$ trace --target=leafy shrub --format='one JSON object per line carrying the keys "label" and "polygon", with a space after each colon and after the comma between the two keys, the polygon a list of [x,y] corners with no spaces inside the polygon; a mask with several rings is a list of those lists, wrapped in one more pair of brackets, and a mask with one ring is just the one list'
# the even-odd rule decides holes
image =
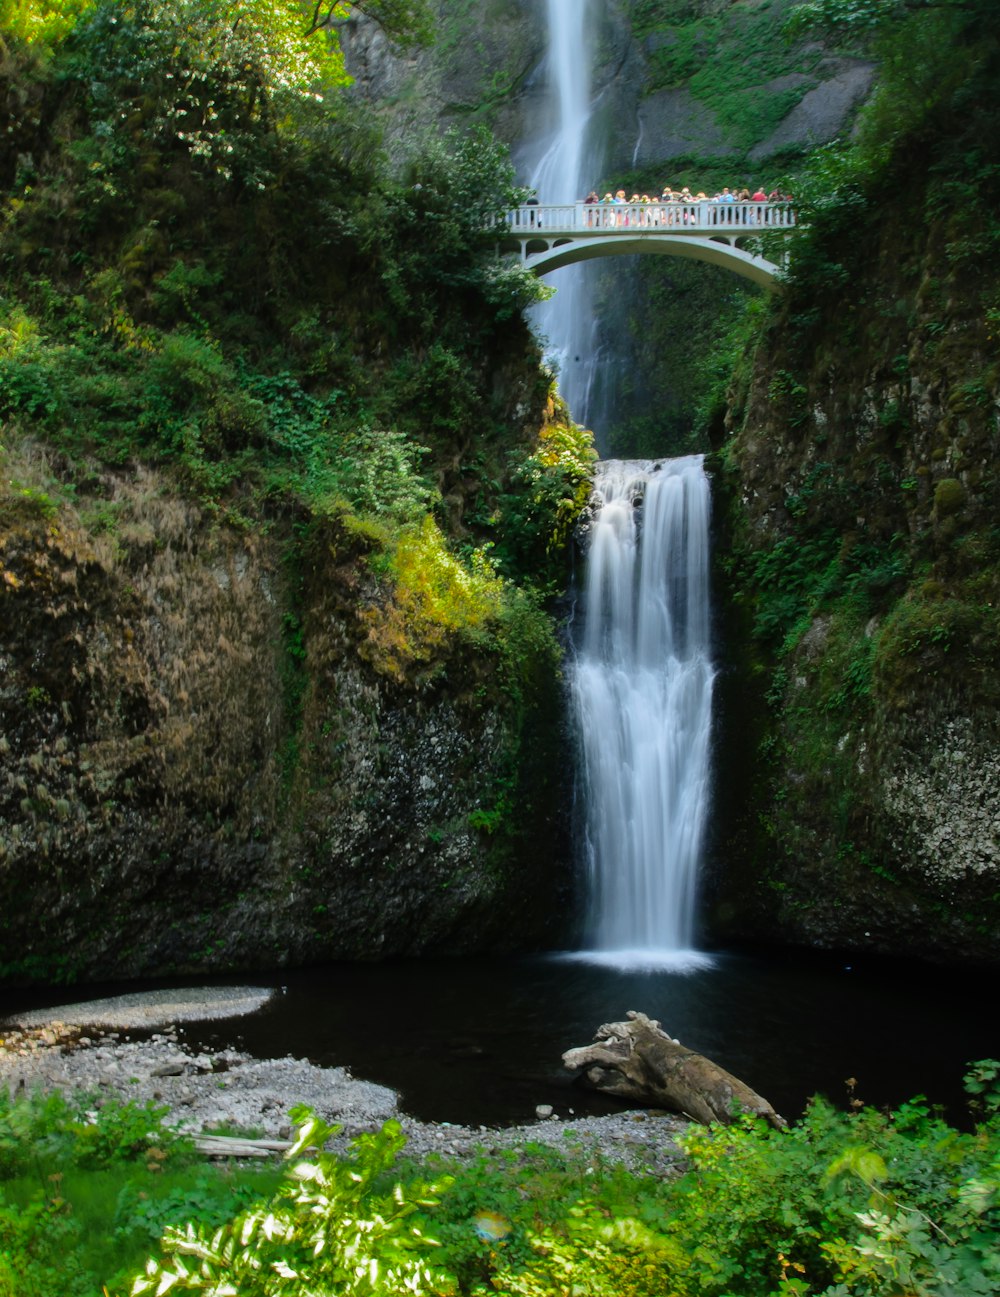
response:
{"label": "leafy shrub", "polygon": [[0,1297],[51,1297],[57,1293],[62,1297],[89,1297],[95,1290],[94,1277],[84,1270],[75,1252],[80,1240],[80,1227],[65,1210],[65,1205],[57,1196],[46,1202],[35,1202],[24,1208],[6,1204],[0,1190]]}
{"label": "leafy shrub", "polygon": [[448,652],[454,636],[469,636],[500,615],[505,585],[495,571],[485,550],[474,550],[465,562],[450,553],[437,523],[427,514],[421,523],[404,526],[391,543],[386,565],[393,586],[380,603],[360,614],[367,633],[362,652],[380,672],[401,682],[408,679],[412,667],[430,663],[432,675]]}
{"label": "leafy shrub", "polygon": [[[282,1293],[326,1292],[367,1297],[451,1291],[453,1286],[429,1264],[425,1254],[435,1246],[412,1221],[417,1208],[434,1204],[442,1186],[418,1182],[383,1186],[381,1182],[405,1141],[397,1122],[388,1122],[378,1134],[361,1136],[353,1142],[354,1157],[343,1161],[323,1152],[291,1166],[288,1179],[268,1207],[254,1209],[211,1232],[199,1224],[166,1231],[163,1260],[150,1260],[143,1275],[133,1279],[132,1296],[170,1291],[253,1297]],[[321,1148],[337,1131],[301,1108],[292,1114],[301,1123],[290,1158],[299,1158],[313,1145]]]}
{"label": "leafy shrub", "polygon": [[[816,1099],[798,1124],[781,1132],[749,1118],[733,1126],[693,1127],[679,1140],[687,1166],[674,1180],[631,1173],[578,1146],[569,1128],[563,1150],[537,1145],[485,1153],[464,1163],[432,1158],[435,1184],[421,1165],[396,1162],[405,1141],[396,1122],[355,1141],[345,1160],[320,1152],[304,1160],[309,1144],[321,1148],[335,1131],[303,1109],[293,1114],[300,1126],[284,1183],[268,1206],[254,1207],[214,1230],[199,1224],[167,1229],[161,1259],[152,1259],[132,1284],[132,1297],[175,1290],[245,1297],[331,1293],[515,1294],[519,1297],[853,1297],[984,1297],[997,1291],[1000,1263],[993,1246],[1000,1217],[1000,1128],[995,1115],[968,1134],[948,1126],[920,1096],[890,1114],[859,1106],[845,1114]],[[976,1093],[994,1093],[997,1065],[985,1059],[971,1068],[968,1083]]]}
{"label": "leafy shrub", "polygon": [[23,41],[51,47],[61,42],[72,30],[80,15],[92,6],[94,0],[6,0],[3,12],[3,25],[11,35]]}
{"label": "leafy shrub", "polygon": [[971,1096],[970,1103],[973,1111],[992,1119],[1000,1116],[1000,1061],[993,1059],[984,1059],[972,1064],[964,1080],[965,1091]]}
{"label": "leafy shrub", "polygon": [[115,1234],[124,1239],[131,1239],[137,1234],[142,1236],[144,1251],[161,1237],[169,1225],[181,1226],[188,1221],[198,1221],[209,1230],[217,1228],[233,1217],[246,1210],[261,1198],[261,1188],[257,1179],[237,1179],[231,1173],[224,1176],[197,1172],[191,1184],[178,1184],[161,1195],[154,1195],[130,1182],[123,1186],[118,1196],[113,1224]]}
{"label": "leafy shrub", "polygon": [[590,498],[596,453],[591,433],[572,423],[564,409],[563,418],[549,421],[540,432],[537,444],[530,454],[516,461],[511,484],[520,491],[509,495],[502,501],[500,519],[503,523],[503,546],[506,551],[521,555],[522,563],[530,554],[532,567],[543,567],[543,554],[551,557],[564,551],[574,528]]}
{"label": "leafy shrub", "polygon": [[313,470],[305,486],[305,493],[311,497],[318,512],[328,510],[331,495],[335,503],[343,500],[359,513],[385,517],[397,523],[415,522],[434,503],[437,494],[417,470],[418,461],[427,451],[396,430],[375,430],[363,425],[341,439],[343,451],[337,459]]}
{"label": "leafy shrub", "polygon": [[152,1147],[158,1149],[160,1157],[187,1156],[191,1142],[162,1125],[167,1109],[148,1102],[143,1104],[83,1095],[70,1100],[58,1091],[10,1095],[6,1088],[0,1088],[0,1181],[9,1180],[43,1166],[71,1166],[94,1169],[147,1158]]}

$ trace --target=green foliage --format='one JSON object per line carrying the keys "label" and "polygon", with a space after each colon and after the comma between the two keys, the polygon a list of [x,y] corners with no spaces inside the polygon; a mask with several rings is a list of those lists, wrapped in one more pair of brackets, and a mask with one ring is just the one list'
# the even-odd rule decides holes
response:
{"label": "green foliage", "polygon": [[85,1096],[71,1100],[59,1092],[11,1095],[0,1087],[0,1292],[11,1297],[50,1297],[55,1291],[68,1297],[91,1297],[97,1288],[87,1254],[91,1238],[85,1226],[85,1216],[75,1211],[68,1184],[114,1172],[115,1176],[134,1173],[136,1166],[151,1163],[156,1169],[182,1161],[189,1154],[190,1144],[162,1126],[164,1109]]}
{"label": "green foliage", "polygon": [[[812,297],[812,323],[821,317],[817,295],[844,290],[852,278],[846,267],[857,250],[856,231],[872,223],[873,213],[885,192],[899,193],[913,178],[912,157],[922,157],[921,173],[940,174],[943,183],[963,185],[965,176],[976,176],[972,184],[963,187],[962,232],[956,239],[956,255],[973,228],[979,231],[977,246],[964,249],[975,258],[994,243],[997,232],[988,196],[993,168],[970,156],[971,169],[955,170],[957,129],[936,163],[937,137],[952,131],[957,117],[971,141],[995,137],[996,121],[993,93],[996,12],[986,0],[819,0],[791,11],[796,29],[817,27],[870,32],[870,52],[879,62],[879,76],[873,95],[860,114],[855,138],[814,151],[794,188],[801,227],[794,240],[790,274],[794,293]],[[924,188],[925,215],[930,222],[940,216],[942,195],[938,182]]]}
{"label": "green foliage", "polygon": [[971,1097],[970,1105],[977,1114],[995,1118],[1000,1114],[1000,1061],[993,1059],[983,1059],[972,1064],[964,1080],[964,1088]]}
{"label": "green foliage", "polygon": [[[679,1286],[680,1293],[751,1294],[800,1291],[842,1297],[894,1292],[893,1282],[912,1285],[898,1290],[932,1293],[987,1292],[997,1273],[989,1240],[996,1209],[996,1131],[961,1136],[915,1101],[887,1117],[868,1108],[846,1116],[815,1100],[803,1120],[788,1132],[767,1131],[748,1122],[736,1128],[693,1129],[683,1142],[692,1162],[691,1174],[680,1183],[676,1210],[666,1232],[691,1243],[692,1274]],[[777,1283],[792,1261],[809,1286],[781,1290]]]}
{"label": "green foliage", "polygon": [[837,37],[865,37],[903,23],[914,14],[959,9],[972,13],[978,9],[984,16],[988,11],[988,0],[952,0],[809,0],[792,8],[785,30],[793,38],[814,33]]}
{"label": "green foliage", "polygon": [[696,364],[694,377],[695,387],[693,431],[704,445],[710,433],[717,431],[725,416],[730,384],[739,365],[746,360],[769,308],[767,298],[746,295],[736,301],[732,313],[720,321],[721,327],[713,345],[702,351]]}
{"label": "green foliage", "polygon": [[[733,1127],[691,1128],[682,1141],[689,1167],[674,1181],[634,1175],[580,1155],[569,1130],[564,1151],[533,1147],[480,1157],[467,1164],[438,1163],[449,1175],[430,1187],[421,1167],[391,1166],[402,1142],[394,1125],[357,1147],[353,1160],[341,1164],[323,1154],[296,1167],[272,1204],[209,1236],[199,1229],[168,1232],[166,1260],[152,1263],[132,1291],[149,1291],[171,1273],[183,1290],[306,1293],[335,1280],[348,1286],[337,1291],[403,1291],[391,1286],[423,1254],[425,1292],[569,1294],[583,1290],[601,1297],[753,1297],[810,1293],[818,1297],[866,1297],[904,1291],[940,1296],[989,1293],[998,1273],[991,1245],[998,1209],[995,1123],[965,1136],[946,1125],[918,1099],[889,1115],[862,1108],[847,1116],[816,1100],[800,1124],[784,1132],[747,1120]],[[359,1242],[358,1221],[371,1222],[350,1274],[342,1266],[345,1241]],[[310,1242],[322,1228],[325,1245],[312,1257]],[[300,1134],[301,1141],[323,1131],[307,1125]]]}
{"label": "green foliage", "polygon": [[868,35],[890,18],[901,16],[909,6],[904,0],[810,0],[810,2],[796,5],[790,13],[786,28],[789,35],[795,37],[814,32],[826,34]]}
{"label": "green foliage", "polygon": [[0,1180],[11,1179],[34,1169],[40,1160],[87,1169],[95,1169],[144,1158],[153,1146],[169,1157],[186,1157],[190,1144],[161,1124],[167,1109],[148,1103],[142,1105],[85,1095],[72,1101],[59,1092],[21,1094],[12,1098],[5,1089],[0,1089]]}
{"label": "green foliage", "polygon": [[[785,654],[793,649],[801,632],[820,612],[829,611],[835,600],[857,620],[867,618],[900,590],[910,571],[900,537],[894,537],[886,547],[867,543],[845,543],[833,527],[820,527],[814,531],[797,531],[766,550],[757,551],[748,557],[751,567],[741,584],[754,595],[754,635],[779,646]],[[787,504],[792,515],[812,510],[811,501],[813,486],[830,468],[820,464],[811,478]]]}
{"label": "green foliage", "polygon": [[408,524],[394,533],[383,531],[380,537],[385,547],[377,562],[392,582],[382,603],[364,610],[359,616],[367,634],[360,653],[381,673],[403,684],[417,670],[423,678],[440,670],[455,637],[473,638],[486,624],[498,620],[506,590],[485,549],[474,549],[465,560],[451,553],[433,516],[427,514],[421,522]]}
{"label": "green foliage", "polygon": [[21,41],[50,49],[62,41],[73,28],[81,15],[92,5],[93,0],[4,0],[0,7],[0,30]]}
{"label": "green foliage", "polygon": [[276,1190],[281,1178],[278,1171],[258,1177],[237,1177],[230,1169],[224,1175],[195,1168],[188,1176],[174,1175],[164,1192],[153,1193],[133,1181],[123,1184],[116,1199],[113,1227],[116,1236],[132,1245],[139,1244],[145,1253],[160,1239],[168,1227],[182,1227],[189,1221],[199,1221],[206,1229],[213,1230],[255,1205],[267,1189]]}
{"label": "green foliage", "polygon": [[37,1201],[24,1208],[6,1204],[0,1188],[0,1293],[5,1297],[51,1297],[55,1292],[64,1297],[90,1297],[95,1291],[94,1277],[82,1267],[76,1252],[81,1240],[81,1227],[66,1211],[64,1202],[57,1197],[45,1202]]}
{"label": "green foliage", "polygon": [[[431,43],[434,35],[433,16],[426,0],[354,0],[346,7],[363,13],[379,24],[396,46],[406,48],[416,45],[427,45]],[[315,10],[319,14],[324,8],[333,11],[334,5],[320,6]]]}
{"label": "green foliage", "polygon": [[[283,454],[308,461],[284,474],[281,487],[329,492],[340,487],[306,480],[341,467],[340,478],[371,473],[361,462],[385,440],[374,433],[349,445],[352,429],[385,429],[412,442],[409,459],[429,442],[445,458],[454,439],[497,434],[489,363],[504,346],[504,329],[525,345],[520,309],[544,291],[531,274],[494,258],[496,220],[520,197],[504,150],[482,131],[416,144],[400,176],[382,152],[371,120],[331,90],[319,101],[313,91],[317,76],[336,81],[336,59],[322,67],[309,62],[331,37],[327,28],[306,37],[298,6],[271,6],[228,29],[221,6],[206,0],[151,1],[130,9],[97,2],[52,57],[68,106],[58,141],[46,139],[41,121],[11,121],[11,132],[25,130],[24,150],[49,160],[44,172],[15,187],[0,245],[10,290],[0,321],[0,410],[69,450],[114,463],[140,456],[175,461],[195,490],[211,498],[234,494]],[[368,7],[396,31],[425,8],[409,1]],[[299,27],[285,29],[294,9]]]}
{"label": "green foliage", "polygon": [[[988,1120],[967,1134],[948,1126],[921,1096],[887,1114],[856,1104],[848,1114],[815,1099],[800,1122],[783,1132],[746,1118],[734,1126],[690,1127],[679,1143],[684,1166],[674,1178],[631,1171],[605,1162],[567,1128],[561,1149],[537,1145],[482,1153],[463,1163],[432,1157],[429,1167],[398,1161],[405,1142],[397,1123],[355,1140],[344,1158],[322,1151],[335,1131],[304,1108],[293,1112],[298,1137],[282,1170],[181,1168],[162,1158],[152,1171],[132,1163],[110,1158],[107,1170],[79,1169],[61,1156],[77,1142],[75,1110],[64,1098],[6,1100],[30,1157],[31,1181],[10,1180],[8,1158],[0,1202],[0,1292],[6,1297],[92,1297],[99,1288],[135,1294],[186,1291],[245,1297],[267,1294],[354,1293],[518,1294],[534,1297],[587,1293],[597,1297],[898,1297],[987,1297],[999,1282],[994,1243],[1000,1216],[1000,1135],[996,1105],[997,1060],[982,1060],[970,1067],[966,1088],[983,1103]],[[134,1143],[119,1112],[107,1120],[110,1141],[129,1157]],[[143,1268],[139,1260],[162,1230],[162,1245]],[[124,1260],[130,1279],[110,1273]],[[166,1133],[158,1129],[155,1148],[167,1147]]]}
{"label": "green foliage", "polygon": [[107,1291],[121,1292],[116,1276],[139,1265],[167,1224],[180,1225],[194,1217],[214,1226],[274,1189],[278,1176],[270,1169],[243,1170],[237,1181],[227,1169],[194,1167],[191,1142],[162,1124],[163,1109],[94,1096],[32,1093],[13,1098],[0,1089],[0,1294],[8,1297],[96,1297],[104,1277]]}
{"label": "green foliage", "polygon": [[[412,1219],[419,1207],[432,1206],[443,1186],[419,1182],[382,1188],[380,1182],[391,1167],[404,1141],[397,1123],[389,1122],[376,1134],[356,1138],[353,1158],[343,1161],[321,1151],[310,1160],[295,1161],[286,1182],[269,1205],[249,1211],[213,1231],[194,1224],[165,1232],[163,1259],[149,1261],[144,1274],[134,1279],[130,1290],[134,1297],[171,1290],[244,1297],[326,1291],[347,1294],[402,1294],[424,1291],[448,1291],[425,1256],[435,1241],[425,1238]],[[301,1124],[290,1157],[298,1160],[311,1145],[321,1148],[336,1131],[303,1109],[293,1114]]]}
{"label": "green foliage", "polygon": [[494,508],[477,516],[476,523],[495,538],[493,553],[499,567],[511,576],[532,571],[541,585],[545,576],[559,589],[564,581],[563,557],[575,526],[590,497],[596,453],[590,433],[571,422],[564,408],[542,428],[535,446],[528,455],[518,451],[509,455],[511,489],[500,494]]}

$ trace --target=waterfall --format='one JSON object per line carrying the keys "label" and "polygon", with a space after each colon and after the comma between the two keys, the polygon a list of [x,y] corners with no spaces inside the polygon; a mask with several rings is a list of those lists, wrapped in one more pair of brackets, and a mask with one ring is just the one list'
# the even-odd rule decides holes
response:
{"label": "waterfall", "polygon": [[[588,958],[638,966],[692,967],[707,960],[692,949],[697,875],[708,807],[710,722],[714,673],[709,652],[708,559],[709,488],[700,456],[668,461],[600,464],[595,488],[599,509],[591,535],[582,635],[572,670],[572,687],[581,751],[586,824],[585,847],[589,876]],[[551,109],[548,129],[523,167],[541,204],[578,202],[598,180],[603,163],[594,123],[592,34],[598,0],[546,0],[549,37],[546,82]],[[594,377],[598,362],[596,322],[585,265],[560,269],[550,278],[556,294],[535,311],[535,322],[559,371],[559,389],[575,420],[589,426],[594,415]]]}
{"label": "waterfall", "polygon": [[708,961],[693,950],[697,875],[709,803],[710,728],[714,672],[710,657],[709,576],[709,486],[700,455],[650,462],[601,462],[594,487],[598,509],[591,533],[582,635],[572,672],[572,690],[582,754],[586,828],[585,851],[589,877],[588,952],[582,957],[635,967],[695,967]]}
{"label": "waterfall", "polygon": [[[542,137],[539,148],[525,158],[529,185],[536,191],[540,203],[564,204],[582,200],[588,190],[597,182],[602,159],[591,138],[592,97],[591,76],[593,53],[591,38],[593,0],[546,0],[549,44],[546,74],[552,111],[551,130]],[[596,330],[585,268],[577,265],[558,270],[550,277],[556,295],[533,311],[535,325],[547,341],[549,357],[559,372],[559,388],[576,421],[588,425],[588,409],[596,361]]]}

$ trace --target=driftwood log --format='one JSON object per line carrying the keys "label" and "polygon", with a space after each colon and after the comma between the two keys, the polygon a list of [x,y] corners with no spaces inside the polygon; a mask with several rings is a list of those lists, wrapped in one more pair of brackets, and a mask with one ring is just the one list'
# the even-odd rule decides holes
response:
{"label": "driftwood log", "polygon": [[198,1151],[212,1158],[268,1158],[284,1153],[293,1146],[291,1141],[286,1141],[210,1135],[204,1133],[195,1137],[195,1146]]}
{"label": "driftwood log", "polygon": [[595,1034],[595,1044],[566,1051],[562,1056],[566,1069],[581,1070],[587,1085],[639,1105],[679,1111],[704,1124],[733,1122],[741,1113],[761,1116],[778,1129],[787,1125],[769,1102],[737,1078],[707,1058],[681,1045],[662,1030],[660,1023],[637,1011],[628,1011],[628,1021],[602,1025]]}

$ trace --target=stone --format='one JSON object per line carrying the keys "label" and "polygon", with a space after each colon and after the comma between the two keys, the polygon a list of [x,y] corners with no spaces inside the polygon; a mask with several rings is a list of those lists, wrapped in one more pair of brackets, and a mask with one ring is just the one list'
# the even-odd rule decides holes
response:
{"label": "stone", "polygon": [[750,159],[757,161],[794,146],[813,146],[828,142],[841,133],[855,110],[869,93],[874,75],[874,65],[858,60],[849,63],[834,75],[807,93],[779,124],[773,133],[750,152]]}
{"label": "stone", "polygon": [[181,1058],[169,1060],[155,1068],[150,1073],[151,1077],[159,1078],[183,1075],[187,1070],[187,1064],[188,1060]]}

